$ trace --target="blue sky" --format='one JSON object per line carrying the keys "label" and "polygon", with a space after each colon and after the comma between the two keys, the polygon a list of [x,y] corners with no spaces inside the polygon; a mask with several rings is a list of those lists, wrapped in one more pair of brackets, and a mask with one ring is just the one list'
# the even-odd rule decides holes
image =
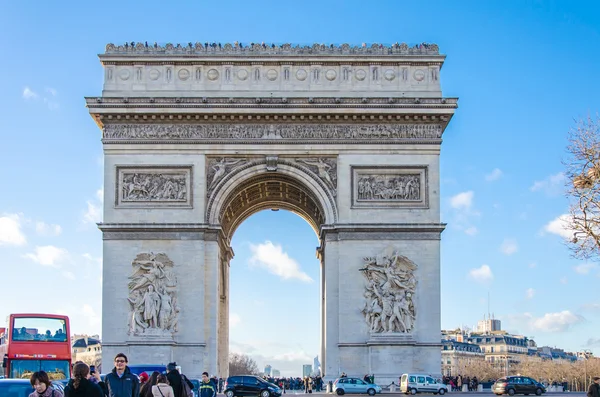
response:
{"label": "blue sky", "polygon": [[[1,94],[0,143],[0,250],[3,296],[0,317],[19,311],[58,311],[70,314],[75,332],[99,333],[101,306],[101,235],[93,223],[101,219],[102,155],[99,131],[85,109],[83,96],[100,94],[103,74],[97,56],[108,42],[200,42],[352,43],[436,42],[448,57],[440,75],[445,96],[459,96],[461,105],[444,135],[441,160],[442,221],[449,223],[442,240],[442,327],[473,326],[487,311],[487,294],[491,296],[491,309],[509,331],[534,336],[539,345],[550,345],[572,350],[590,348],[600,355],[599,265],[571,259],[555,220],[567,210],[561,161],[565,154],[566,133],[577,118],[600,112],[600,7],[596,1],[406,1],[202,2],[54,2],[3,2],[0,13]],[[302,363],[310,363],[319,350],[319,265],[314,253],[318,242],[309,225],[294,215],[283,211],[259,213],[248,219],[235,234],[231,278],[232,348],[252,353],[261,366],[269,362],[289,375],[300,373]],[[280,326],[265,328],[247,310],[258,307],[276,318]]]}

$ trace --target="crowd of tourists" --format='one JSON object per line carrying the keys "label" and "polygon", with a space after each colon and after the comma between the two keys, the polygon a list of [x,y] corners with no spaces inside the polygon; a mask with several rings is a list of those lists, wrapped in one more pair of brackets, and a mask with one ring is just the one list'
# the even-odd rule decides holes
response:
{"label": "crowd of tourists", "polygon": [[311,377],[307,376],[303,377],[275,378],[267,376],[262,377],[268,382],[272,383],[280,387],[284,392],[288,390],[295,391],[303,391],[306,393],[319,392],[325,389],[324,384],[322,377],[317,375],[318,376]]}
{"label": "crowd of tourists", "polygon": [[462,391],[463,385],[467,385],[469,391],[477,391],[478,385],[479,385],[479,381],[476,376],[471,378],[468,376],[463,377],[462,374],[454,377],[444,376],[442,380],[445,385],[448,385],[451,391]]}

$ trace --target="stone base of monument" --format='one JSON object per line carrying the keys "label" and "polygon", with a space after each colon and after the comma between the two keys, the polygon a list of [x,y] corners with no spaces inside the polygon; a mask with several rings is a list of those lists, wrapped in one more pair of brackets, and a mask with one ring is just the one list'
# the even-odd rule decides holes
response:
{"label": "stone base of monument", "polygon": [[387,345],[411,345],[416,343],[416,341],[412,334],[404,333],[384,332],[386,333],[371,333],[370,338],[367,342],[367,345],[375,345],[383,343]]}

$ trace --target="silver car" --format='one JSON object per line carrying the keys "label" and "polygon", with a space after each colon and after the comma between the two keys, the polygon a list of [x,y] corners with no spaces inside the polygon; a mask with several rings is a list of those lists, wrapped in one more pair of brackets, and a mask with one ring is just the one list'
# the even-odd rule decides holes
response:
{"label": "silver car", "polygon": [[333,384],[333,392],[340,396],[346,394],[367,394],[373,396],[378,393],[381,393],[382,391],[381,387],[375,384],[368,383],[360,379],[356,378],[351,378],[345,377],[336,379]]}

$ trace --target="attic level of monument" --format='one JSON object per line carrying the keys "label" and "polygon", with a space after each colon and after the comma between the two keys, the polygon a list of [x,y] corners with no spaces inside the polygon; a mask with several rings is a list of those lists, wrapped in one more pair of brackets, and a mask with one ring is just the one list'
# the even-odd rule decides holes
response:
{"label": "attic level of monument", "polygon": [[445,56],[440,54],[437,45],[424,44],[413,47],[401,43],[388,47],[377,44],[359,47],[314,45],[304,47],[287,45],[279,46],[253,45],[246,47],[236,44],[216,45],[200,44],[155,46],[139,43],[132,43],[123,46],[107,45],[105,54],[98,55],[106,71],[102,98],[117,97],[212,97],[231,98],[240,97],[263,98],[317,98],[321,97],[346,98],[390,97],[441,98],[439,75]]}

